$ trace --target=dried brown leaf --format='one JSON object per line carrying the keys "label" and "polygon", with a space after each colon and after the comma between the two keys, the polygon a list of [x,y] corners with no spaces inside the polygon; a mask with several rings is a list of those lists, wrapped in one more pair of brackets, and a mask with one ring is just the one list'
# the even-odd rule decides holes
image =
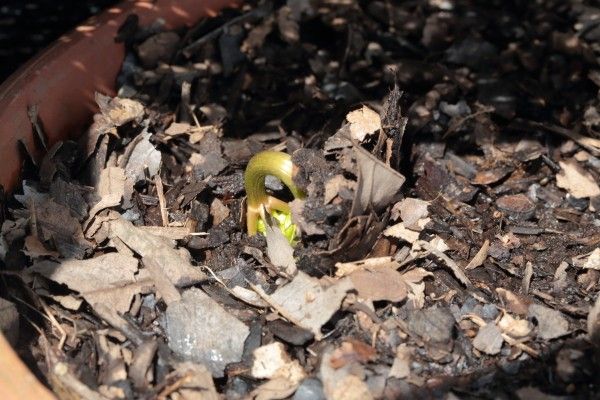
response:
{"label": "dried brown leaf", "polygon": [[381,120],[378,113],[366,106],[362,107],[347,114],[346,119],[350,124],[350,134],[353,139],[362,142],[365,138],[381,129]]}

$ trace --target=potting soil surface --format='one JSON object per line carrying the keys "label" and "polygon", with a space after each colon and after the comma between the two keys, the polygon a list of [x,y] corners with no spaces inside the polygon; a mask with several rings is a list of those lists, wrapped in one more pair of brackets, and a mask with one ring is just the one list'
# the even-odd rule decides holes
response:
{"label": "potting soil surface", "polygon": [[[4,203],[1,249],[3,307],[21,313],[20,337],[30,332],[31,367],[59,394],[93,399],[240,399],[549,398],[553,399],[600,398],[600,217],[599,8],[582,1],[412,1],[291,0],[248,4],[203,20],[189,30],[166,31],[160,23],[141,27],[132,15],[118,34],[129,50],[117,82],[119,97],[95,96],[100,110],[82,139],[46,145],[42,121],[35,133],[46,154],[39,163],[25,156],[22,188]],[[266,218],[266,235],[247,235],[244,170],[252,156],[266,149],[291,154],[294,184],[305,194],[296,198],[278,178],[266,178],[267,193],[287,203],[296,234],[282,234],[276,218]]]}

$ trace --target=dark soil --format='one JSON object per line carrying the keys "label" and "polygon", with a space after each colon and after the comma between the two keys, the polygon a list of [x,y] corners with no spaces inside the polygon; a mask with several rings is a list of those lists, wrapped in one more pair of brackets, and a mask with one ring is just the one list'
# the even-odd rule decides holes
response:
{"label": "dark soil", "polygon": [[[165,32],[159,24],[141,28],[133,15],[120,31],[129,51],[118,80],[119,98],[96,95],[100,111],[80,141],[52,144],[42,162],[25,164],[23,188],[6,205],[7,217],[2,229],[4,297],[43,332],[30,345],[41,371],[55,391],[81,398],[230,398],[357,399],[380,398],[600,398],[597,375],[600,371],[600,116],[598,108],[600,32],[596,22],[600,9],[581,1],[287,1],[250,4],[202,21],[188,31]],[[265,219],[267,236],[247,234],[244,171],[251,157],[264,150],[284,151],[292,157],[294,183],[267,178],[267,193],[288,203],[291,211]],[[55,373],[57,364],[68,366],[66,374]]]}

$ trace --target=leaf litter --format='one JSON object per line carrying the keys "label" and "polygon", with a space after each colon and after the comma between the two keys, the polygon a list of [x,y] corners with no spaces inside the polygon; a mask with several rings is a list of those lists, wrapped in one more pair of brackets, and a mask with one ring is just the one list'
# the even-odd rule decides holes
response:
{"label": "leaf litter", "polygon": [[[36,127],[45,155],[38,163],[25,163],[22,185],[4,205],[0,247],[4,275],[0,295],[25,316],[20,325],[8,323],[13,338],[29,320],[42,328],[31,342],[32,357],[56,393],[68,392],[71,398],[201,398],[310,399],[431,398],[593,397],[600,391],[594,371],[600,369],[593,355],[599,343],[600,233],[598,66],[593,54],[599,47],[595,25],[600,9],[575,2],[522,2],[512,7],[451,1],[407,2],[293,1],[250,3],[201,21],[189,30],[168,31],[162,24],[133,25],[120,33],[129,53],[118,78],[118,97],[95,95],[99,111],[79,141],[48,142]],[[269,193],[288,202],[299,234],[293,247],[277,227],[268,227],[266,237],[245,234],[243,169],[254,153],[268,149],[287,151],[298,169],[294,181],[307,195],[295,201],[278,180],[267,180]],[[40,128],[44,122],[37,114],[31,123]]]}

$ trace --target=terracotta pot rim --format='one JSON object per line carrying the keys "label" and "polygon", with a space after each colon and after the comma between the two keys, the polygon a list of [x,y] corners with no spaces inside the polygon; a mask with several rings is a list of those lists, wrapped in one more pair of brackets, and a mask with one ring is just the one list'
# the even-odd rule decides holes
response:
{"label": "terracotta pot rim", "polygon": [[[95,91],[113,95],[115,80],[125,54],[123,46],[114,42],[117,30],[130,12],[139,15],[140,24],[145,25],[159,17],[163,19],[167,29],[194,24],[201,16],[213,15],[226,6],[240,4],[235,0],[125,0],[89,19],[70,32],[62,36],[15,71],[0,86],[0,156],[3,162],[0,171],[0,185],[10,192],[18,181],[21,168],[21,159],[18,153],[17,141],[22,140],[39,156],[41,152],[35,148],[31,123],[27,115],[27,108],[33,105],[38,106],[40,121],[51,144],[59,140],[82,133],[84,128],[91,122],[91,117],[96,108],[93,100]],[[48,400],[56,398],[25,366],[0,331],[0,399],[5,400],[35,399]]]}

